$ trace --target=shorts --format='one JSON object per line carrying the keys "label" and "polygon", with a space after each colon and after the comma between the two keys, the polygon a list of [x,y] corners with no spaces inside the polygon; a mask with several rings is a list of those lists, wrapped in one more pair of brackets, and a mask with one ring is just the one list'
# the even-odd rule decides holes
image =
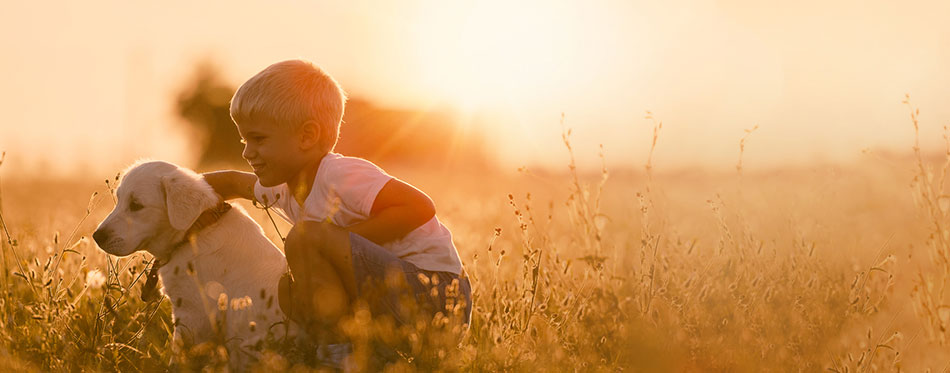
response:
{"label": "shorts", "polygon": [[[422,316],[431,318],[440,312],[451,320],[453,318],[467,326],[471,323],[472,302],[470,281],[463,271],[461,276],[450,272],[430,271],[421,269],[409,262],[399,258],[383,247],[355,233],[350,233],[350,240],[355,279],[360,298],[367,303],[373,317],[392,316],[397,325],[409,324],[417,310],[422,311]],[[402,277],[406,283],[401,282]]]}

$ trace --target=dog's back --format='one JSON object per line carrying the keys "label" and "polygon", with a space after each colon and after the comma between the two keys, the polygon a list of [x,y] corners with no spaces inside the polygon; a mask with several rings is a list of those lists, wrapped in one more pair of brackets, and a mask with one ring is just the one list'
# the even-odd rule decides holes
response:
{"label": "dog's back", "polygon": [[284,316],[276,301],[279,277],[287,271],[287,265],[283,254],[265,235],[260,226],[240,208],[236,208],[197,235],[195,240],[175,252],[160,271],[165,293],[173,304],[173,316],[178,323],[176,334],[187,344],[212,341],[226,342],[232,359],[241,359],[240,354],[253,354],[254,346],[263,340],[268,332],[273,332],[275,337],[282,338],[284,333]]}

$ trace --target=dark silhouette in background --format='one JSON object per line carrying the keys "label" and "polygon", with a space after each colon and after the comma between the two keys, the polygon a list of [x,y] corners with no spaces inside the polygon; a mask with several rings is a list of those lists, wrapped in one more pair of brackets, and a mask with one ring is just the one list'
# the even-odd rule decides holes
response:
{"label": "dark silhouette in background", "polygon": [[192,131],[191,137],[199,150],[198,169],[227,166],[233,167],[243,164],[247,168],[241,156],[243,149],[238,132],[229,114],[229,102],[237,88],[223,81],[214,64],[208,61],[199,63],[191,79],[178,95],[176,105],[176,111]]}
{"label": "dark silhouette in background", "polygon": [[[438,170],[483,170],[490,166],[483,137],[474,130],[463,130],[458,123],[458,116],[449,109],[418,111],[377,107],[369,101],[356,97],[351,97],[347,102],[339,141],[335,151],[341,154],[365,158],[383,166],[398,166],[423,167]],[[188,126],[199,151],[197,169],[202,170],[225,167],[247,169],[247,165],[241,157],[243,146],[235,126],[229,116],[229,102],[237,87],[224,81],[214,64],[205,60],[198,64],[193,75],[177,96],[176,111]]]}

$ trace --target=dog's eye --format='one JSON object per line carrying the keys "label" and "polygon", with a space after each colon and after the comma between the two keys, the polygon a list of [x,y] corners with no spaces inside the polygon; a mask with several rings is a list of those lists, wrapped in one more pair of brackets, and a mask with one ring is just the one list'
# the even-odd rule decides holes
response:
{"label": "dog's eye", "polygon": [[131,200],[129,206],[130,211],[136,211],[141,210],[144,206],[137,201],[135,200]]}

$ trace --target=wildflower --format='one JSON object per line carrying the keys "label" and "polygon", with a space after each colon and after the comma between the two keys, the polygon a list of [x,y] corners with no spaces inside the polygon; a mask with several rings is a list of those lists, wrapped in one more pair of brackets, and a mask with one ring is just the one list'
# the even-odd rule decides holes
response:
{"label": "wildflower", "polygon": [[251,298],[248,296],[240,298],[235,298],[231,300],[231,310],[242,310],[247,308],[251,306],[252,302]]}
{"label": "wildflower", "polygon": [[224,293],[219,294],[219,295],[217,303],[218,303],[218,309],[221,311],[226,311],[228,307],[228,296]]}
{"label": "wildflower", "polygon": [[97,289],[103,286],[106,280],[106,279],[102,272],[97,269],[95,269],[88,272],[85,279],[86,285],[91,288]]}
{"label": "wildflower", "polygon": [[424,285],[429,285],[430,281],[429,277],[422,273],[418,273],[417,276],[419,281]]}

